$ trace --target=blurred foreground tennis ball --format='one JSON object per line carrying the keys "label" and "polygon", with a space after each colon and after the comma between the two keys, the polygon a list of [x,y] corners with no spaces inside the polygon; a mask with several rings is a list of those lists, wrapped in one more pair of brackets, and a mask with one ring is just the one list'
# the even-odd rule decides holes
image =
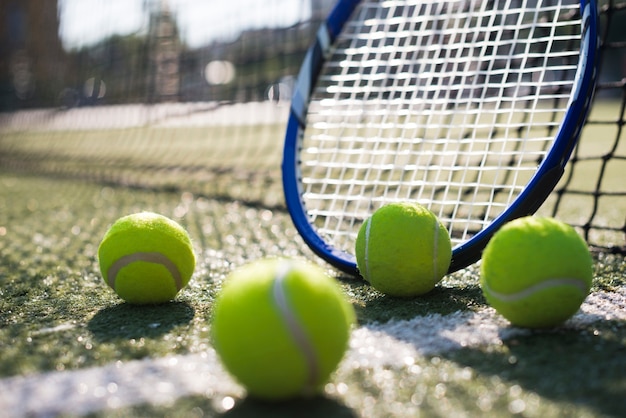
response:
{"label": "blurred foreground tennis ball", "polygon": [[189,236],[182,226],[167,217],[153,213],[145,212],[122,217],[115,222],[106,233],[99,247],[98,256],[101,272],[106,283],[123,299],[130,303],[141,304],[162,303],[173,299],[180,290],[188,284],[195,267],[195,258]]}
{"label": "blurred foreground tennis ball", "polygon": [[532,328],[542,328],[555,326],[561,324],[577,312],[590,290],[593,276],[593,260],[585,242],[571,226],[550,218],[539,218],[530,216],[512,221],[500,229],[491,239],[483,252],[481,268],[481,286],[487,301],[502,315],[514,325]]}
{"label": "blurred foreground tennis ball", "polygon": [[355,313],[352,306],[345,298],[339,285],[316,266],[300,261],[285,259],[265,259],[251,263],[232,272],[227,278],[214,306],[212,325],[212,334],[214,346],[226,369],[245,387],[251,396],[268,400],[280,400],[294,397],[312,395],[325,384],[343,356],[348,346],[350,330],[355,320]]}
{"label": "blurred foreground tennis ball", "polygon": [[451,262],[451,241],[446,229],[432,212],[419,204],[406,202],[388,204],[377,210],[360,228],[356,242],[356,252],[357,266],[362,277],[376,289],[391,296],[408,297],[424,294],[432,290],[447,272]]}

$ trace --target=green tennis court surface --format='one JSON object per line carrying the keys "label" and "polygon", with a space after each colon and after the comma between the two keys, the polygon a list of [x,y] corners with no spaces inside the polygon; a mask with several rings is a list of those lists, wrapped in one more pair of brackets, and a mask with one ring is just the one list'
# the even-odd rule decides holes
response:
{"label": "green tennis court surface", "polygon": [[[371,417],[394,416],[580,416],[623,416],[626,410],[626,266],[624,256],[605,251],[595,253],[596,271],[592,292],[577,315],[561,327],[546,331],[528,331],[512,327],[487,306],[478,285],[477,265],[449,276],[429,295],[409,300],[393,299],[373,291],[360,280],[329,270],[340,282],[358,313],[358,327],[353,331],[350,349],[323,393],[316,398],[269,405],[249,398],[219,364],[209,338],[212,303],[227,273],[246,262],[266,256],[302,257],[328,267],[309,251],[298,236],[283,205],[279,176],[282,126],[258,125],[246,127],[141,127],[100,130],[14,131],[0,136],[0,405],[8,416],[220,416],[231,417],[286,416]],[[174,302],[159,306],[137,307],[122,303],[100,278],[96,257],[97,246],[109,225],[120,216],[143,210],[157,211],[178,221],[189,230],[199,261],[193,280]],[[626,207],[622,196],[602,217],[601,224],[621,225]],[[622,238],[609,230],[608,238],[595,237],[608,248],[625,244]],[[606,187],[620,188],[624,179],[612,175]],[[591,210],[580,205],[564,218]]]}

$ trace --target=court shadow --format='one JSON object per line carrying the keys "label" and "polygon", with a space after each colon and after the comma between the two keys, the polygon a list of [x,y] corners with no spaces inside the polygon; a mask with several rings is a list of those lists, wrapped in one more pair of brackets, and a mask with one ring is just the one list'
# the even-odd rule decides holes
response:
{"label": "court shadow", "polygon": [[168,303],[156,305],[135,305],[124,303],[102,309],[96,313],[88,323],[88,329],[98,341],[111,341],[147,337],[157,337],[166,333],[178,325],[189,323],[194,318],[195,312],[194,308],[186,302],[173,301]]}
{"label": "court shadow", "polygon": [[510,385],[518,385],[528,391],[557,402],[585,407],[602,416],[622,416],[626,408],[626,344],[622,336],[626,321],[604,321],[585,329],[561,328],[544,331],[530,331],[526,333],[514,333],[514,337],[509,336],[513,328],[504,328],[500,331],[506,350],[491,351],[469,348],[452,351],[442,356],[464,367],[470,367],[478,373],[489,378],[496,377]]}
{"label": "court shadow", "polygon": [[402,298],[385,295],[374,290],[367,284],[355,284],[351,286],[354,291],[362,294],[357,299],[364,302],[354,305],[359,319],[363,318],[367,322],[377,322],[382,323],[392,320],[407,320],[419,316],[434,314],[446,315],[460,311],[466,311],[469,307],[485,305],[485,301],[479,286],[473,285],[458,287],[447,287],[439,285],[426,294],[409,298]]}
{"label": "court shadow", "polygon": [[331,417],[336,418],[357,418],[356,412],[335,400],[322,396],[318,396],[310,399],[297,399],[279,402],[267,402],[248,397],[241,400],[231,409],[219,416],[225,418],[293,418],[291,417],[306,418]]}

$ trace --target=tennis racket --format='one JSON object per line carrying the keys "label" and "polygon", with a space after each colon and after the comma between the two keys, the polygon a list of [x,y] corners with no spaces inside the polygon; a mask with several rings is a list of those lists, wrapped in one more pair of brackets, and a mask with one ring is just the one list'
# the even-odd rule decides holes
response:
{"label": "tennis racket", "polygon": [[340,0],[320,29],[302,64],[293,96],[285,141],[282,168],[286,203],[295,226],[309,247],[332,265],[348,273],[358,275],[353,249],[360,225],[380,206],[395,201],[415,201],[431,209],[448,229],[454,246],[450,273],[476,262],[490,237],[507,221],[536,212],[557,184],[579,136],[593,96],[598,63],[597,6],[593,0],[507,0],[497,1],[475,0]]}

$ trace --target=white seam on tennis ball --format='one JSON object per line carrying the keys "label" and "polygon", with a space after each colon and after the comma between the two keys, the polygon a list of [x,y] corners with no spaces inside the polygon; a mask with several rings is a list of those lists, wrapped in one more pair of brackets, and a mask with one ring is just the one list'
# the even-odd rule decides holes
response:
{"label": "white seam on tennis ball", "polygon": [[484,285],[485,289],[489,294],[498,299],[505,302],[515,302],[521,300],[530,296],[536,292],[552,288],[565,286],[577,288],[579,290],[585,295],[589,292],[587,286],[581,279],[567,278],[555,278],[553,279],[546,280],[524,289],[516,293],[506,294],[494,291],[486,282]]}
{"label": "white seam on tennis ball", "polygon": [[291,269],[291,263],[284,261],[279,264],[275,280],[273,286],[273,295],[274,301],[279,309],[281,318],[283,319],[291,336],[304,355],[308,371],[308,375],[306,391],[313,391],[319,378],[319,371],[318,360],[312,343],[303,328],[294,314],[293,310],[288,301],[284,286],[286,277],[289,273]]}
{"label": "white seam on tennis ball", "polygon": [[182,278],[177,266],[166,256],[158,252],[138,252],[124,256],[115,261],[109,268],[107,273],[109,286],[114,289],[117,275],[121,269],[135,262],[141,261],[155,264],[159,264],[166,268],[170,273],[174,280],[176,288],[180,291],[182,288]]}
{"label": "white seam on tennis ball", "polygon": [[369,253],[369,244],[371,227],[372,221],[371,217],[366,220],[365,231],[365,243],[364,254],[365,270],[364,274],[367,281],[370,281],[370,276]]}

